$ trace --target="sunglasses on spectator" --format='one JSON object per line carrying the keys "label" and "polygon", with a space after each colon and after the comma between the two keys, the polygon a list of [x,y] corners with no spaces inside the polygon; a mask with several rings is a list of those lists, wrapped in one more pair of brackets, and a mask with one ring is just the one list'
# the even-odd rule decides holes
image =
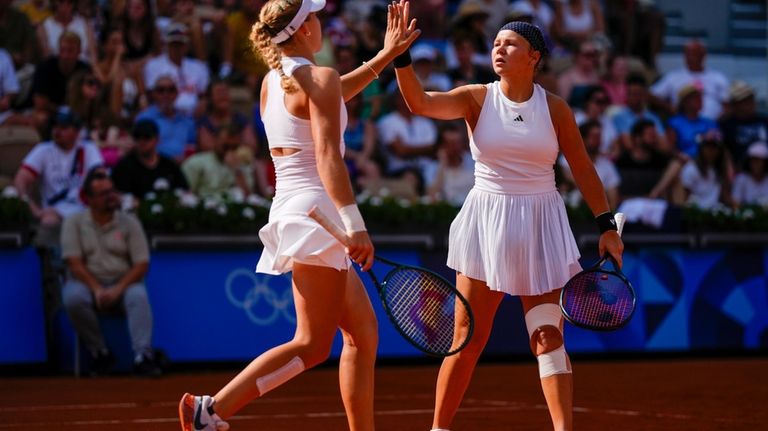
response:
{"label": "sunglasses on spectator", "polygon": [[154,89],[155,92],[160,93],[175,93],[177,90],[175,86],[156,86]]}

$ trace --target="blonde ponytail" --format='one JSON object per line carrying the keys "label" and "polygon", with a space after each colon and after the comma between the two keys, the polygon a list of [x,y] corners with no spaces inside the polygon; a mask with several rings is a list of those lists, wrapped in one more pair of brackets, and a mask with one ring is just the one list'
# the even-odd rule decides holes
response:
{"label": "blonde ponytail", "polygon": [[276,32],[275,29],[283,29],[297,12],[302,2],[295,2],[295,0],[271,0],[264,5],[260,11],[259,18],[252,27],[249,38],[255,50],[265,61],[270,68],[275,70],[280,74],[282,88],[288,93],[293,93],[299,89],[295,80],[285,74],[282,67],[281,60],[281,53],[277,45],[272,42],[272,38]]}

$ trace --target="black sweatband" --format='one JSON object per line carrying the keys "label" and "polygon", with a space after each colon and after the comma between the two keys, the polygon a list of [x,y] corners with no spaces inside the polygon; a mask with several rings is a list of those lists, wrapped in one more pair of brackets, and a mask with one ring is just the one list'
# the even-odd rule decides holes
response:
{"label": "black sweatband", "polygon": [[595,217],[596,224],[597,223],[600,234],[610,230],[617,231],[617,226],[614,218],[614,214],[611,212],[605,212]]}
{"label": "black sweatband", "polygon": [[406,50],[406,51],[396,57],[393,62],[395,68],[402,68],[411,65],[412,61],[409,50]]}

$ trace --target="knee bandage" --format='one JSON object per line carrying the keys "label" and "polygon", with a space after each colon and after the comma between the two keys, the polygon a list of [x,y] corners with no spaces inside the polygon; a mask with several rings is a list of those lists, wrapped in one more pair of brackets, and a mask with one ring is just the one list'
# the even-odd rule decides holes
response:
{"label": "knee bandage", "polygon": [[[531,341],[537,330],[545,326],[553,326],[559,331],[560,324],[562,317],[561,311],[558,305],[554,304],[541,304],[528,311],[525,316],[526,325]],[[557,348],[541,354],[537,356],[539,367],[540,377],[542,378],[558,374],[572,373],[569,360],[563,344]]]}
{"label": "knee bandage", "polygon": [[259,395],[262,396],[277,387],[296,376],[305,370],[305,366],[301,358],[297,356],[290,361],[289,362],[273,372],[261,377],[256,380],[256,384],[259,391]]}

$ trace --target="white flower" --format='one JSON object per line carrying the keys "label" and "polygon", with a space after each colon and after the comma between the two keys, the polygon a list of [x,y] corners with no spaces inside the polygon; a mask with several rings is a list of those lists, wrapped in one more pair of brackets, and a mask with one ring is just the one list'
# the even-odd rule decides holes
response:
{"label": "white flower", "polygon": [[206,197],[204,201],[204,205],[205,209],[212,209],[218,206],[219,202],[218,198],[212,197]]}
{"label": "white flower", "polygon": [[250,194],[246,199],[246,201],[249,205],[261,207],[265,208],[269,208],[270,206],[270,202],[262,197],[255,194]]}
{"label": "white flower", "polygon": [[430,195],[424,195],[419,198],[419,203],[426,205],[429,205],[434,203],[437,201]]}
{"label": "white flower", "polygon": [[742,215],[744,219],[749,220],[755,218],[755,211],[750,208],[748,208],[743,211]]}
{"label": "white flower", "polygon": [[365,190],[356,196],[356,202],[359,204],[365,203],[366,201],[370,199],[371,196],[368,190]]}
{"label": "white flower", "polygon": [[216,211],[219,215],[223,216],[227,214],[228,211],[226,205],[220,204],[222,205],[217,206]]}
{"label": "white flower", "polygon": [[174,194],[177,198],[182,198],[187,192],[184,190],[179,188],[175,188],[173,192]]}
{"label": "white flower", "polygon": [[391,193],[389,189],[385,187],[381,187],[378,191],[378,195],[385,198],[391,195]]}
{"label": "white flower", "polygon": [[156,179],[153,185],[153,189],[158,191],[162,191],[169,190],[170,188],[170,184],[168,180],[162,177]]}
{"label": "white flower", "polygon": [[377,196],[373,196],[370,200],[370,204],[374,206],[380,206],[383,204],[383,200],[381,197]]}
{"label": "white flower", "polygon": [[152,214],[159,214],[163,212],[163,208],[161,204],[157,203],[151,206],[151,210],[150,208]]}
{"label": "white flower", "polygon": [[134,196],[128,193],[122,196],[121,203],[121,207],[123,211],[132,211],[135,206]]}
{"label": "white flower", "polygon": [[398,201],[399,206],[403,208],[407,208],[411,206],[411,202],[408,200],[403,198],[399,198]]}
{"label": "white flower", "polygon": [[246,218],[247,219],[251,220],[255,219],[255,211],[250,207],[244,207],[242,211],[242,216]]}
{"label": "white flower", "polygon": [[15,187],[11,186],[8,186],[3,189],[2,193],[2,197],[7,198],[15,198],[19,197],[19,194]]}
{"label": "white flower", "polygon": [[245,200],[245,195],[243,191],[239,188],[231,188],[228,192],[229,197],[233,202],[238,203],[243,203]]}
{"label": "white flower", "polygon": [[191,193],[183,193],[180,197],[180,202],[182,207],[193,208],[198,206],[199,200],[197,196]]}
{"label": "white flower", "polygon": [[157,198],[157,194],[153,192],[149,192],[145,194],[144,198],[148,201],[152,201],[156,199]]}

